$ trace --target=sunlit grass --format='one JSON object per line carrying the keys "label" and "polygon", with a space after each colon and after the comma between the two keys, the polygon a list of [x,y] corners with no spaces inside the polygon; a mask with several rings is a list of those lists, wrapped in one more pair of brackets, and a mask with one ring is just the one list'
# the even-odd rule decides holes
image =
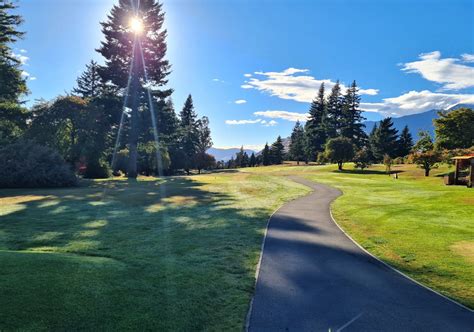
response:
{"label": "sunlit grass", "polygon": [[308,192],[306,188],[283,178],[237,173],[224,173],[216,175],[205,175],[188,178],[171,178],[166,181],[143,177],[136,182],[119,179],[87,182],[78,188],[37,190],[4,190],[1,195],[0,250],[0,330],[184,330],[241,330],[254,286],[254,276],[265,224],[270,214],[284,202]]}
{"label": "sunlit grass", "polygon": [[253,169],[247,171],[268,174],[297,174],[314,181],[334,186],[342,190],[344,194],[333,203],[332,212],[338,223],[359,243],[375,255],[421,282],[474,308],[474,263],[472,259],[474,244],[474,190],[461,186],[445,186],[441,175],[448,170],[446,166],[433,170],[431,177],[425,178],[422,170],[410,165],[395,165],[392,170],[398,172],[398,179],[384,173],[384,166],[375,166],[365,172],[353,171],[351,165],[346,165],[346,172],[337,172],[335,165],[302,167],[288,166],[280,166]]}

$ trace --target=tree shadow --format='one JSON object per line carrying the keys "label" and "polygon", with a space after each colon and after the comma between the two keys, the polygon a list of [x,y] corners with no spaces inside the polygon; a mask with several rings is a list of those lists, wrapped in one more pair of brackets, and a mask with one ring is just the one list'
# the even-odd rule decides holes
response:
{"label": "tree shadow", "polygon": [[115,180],[91,182],[76,188],[58,189],[4,190],[0,197],[7,199],[16,198],[15,209],[2,211],[0,215],[0,260],[1,270],[0,293],[9,295],[0,297],[1,308],[0,329],[26,329],[33,326],[37,329],[151,329],[167,330],[241,329],[254,284],[254,269],[258,258],[263,231],[269,212],[266,208],[248,210],[229,194],[202,188],[203,184],[186,177],[170,177],[163,180],[137,181]]}
{"label": "tree shadow", "polygon": [[333,173],[340,173],[355,174],[380,175],[384,175],[397,174],[405,172],[404,170],[391,170],[388,174],[386,171],[382,170],[378,170],[366,169],[362,170],[358,169],[345,169],[341,170],[332,170]]}

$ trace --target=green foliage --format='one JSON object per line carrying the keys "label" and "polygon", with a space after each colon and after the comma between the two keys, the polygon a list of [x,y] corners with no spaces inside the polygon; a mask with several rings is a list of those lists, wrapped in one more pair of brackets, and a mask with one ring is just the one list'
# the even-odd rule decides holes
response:
{"label": "green foliage", "polygon": [[266,166],[270,165],[271,161],[270,156],[270,150],[268,144],[269,143],[266,143],[262,152],[262,163],[265,167]]}
{"label": "green foliage", "polygon": [[77,180],[69,165],[66,164],[63,159],[57,152],[50,148],[36,144],[30,141],[20,141],[0,148],[0,185],[1,188],[23,188],[46,187],[63,187],[76,185]]}
{"label": "green foliage", "polygon": [[371,150],[376,161],[382,161],[385,154],[387,154],[391,157],[396,157],[398,152],[398,138],[397,134],[398,132],[393,126],[393,120],[389,117],[380,121],[379,125],[374,127],[371,134],[369,139]]}
{"label": "green foliage", "polygon": [[357,151],[353,159],[354,163],[354,167],[363,170],[371,166],[373,157],[370,151],[367,147],[363,147],[363,148]]}
{"label": "green foliage", "polygon": [[309,112],[309,117],[306,123],[304,128],[305,140],[305,146],[306,158],[309,160],[315,160],[318,153],[324,150],[324,146],[326,139],[326,134],[323,122],[326,110],[326,103],[324,94],[325,92],[325,87],[323,82],[320,86],[317,97],[312,101],[311,106]]}
{"label": "green foliage", "polygon": [[139,143],[138,148],[139,155],[138,162],[138,172],[147,176],[154,175],[160,175],[161,171],[165,170],[169,168],[171,162],[169,152],[165,146],[161,145],[157,148],[155,141],[151,141],[144,143]]}
{"label": "green foliage", "polygon": [[289,148],[289,151],[291,158],[297,161],[298,165],[300,161],[305,159],[305,134],[304,129],[301,125],[299,121],[297,121],[291,135],[291,140]]}
{"label": "green foliage", "polygon": [[326,109],[323,120],[323,126],[325,131],[326,137],[330,139],[337,137],[340,132],[341,128],[343,124],[342,119],[342,113],[343,99],[341,95],[341,88],[338,80],[333,87],[329,96],[328,96]]}
{"label": "green foliage", "polygon": [[365,125],[361,122],[366,119],[362,115],[362,111],[359,107],[360,103],[360,97],[358,93],[358,89],[355,80],[347,90],[343,98],[341,117],[341,127],[340,132],[341,136],[349,138],[357,148],[361,148],[367,144],[367,136],[364,131]]}
{"label": "green foliage", "polygon": [[98,159],[95,159],[88,161],[84,175],[84,178],[95,179],[101,179],[110,177],[112,172],[107,162]]}
{"label": "green foliage", "polygon": [[389,174],[391,173],[391,168],[393,164],[393,159],[389,156],[391,155],[385,154],[383,158],[383,165],[384,163],[386,173]]}
{"label": "green foliage", "polygon": [[437,147],[447,149],[468,148],[474,145],[474,110],[467,108],[462,108],[448,112],[439,112],[439,118],[434,120]]}
{"label": "green foliage", "polygon": [[420,131],[418,135],[419,137],[418,141],[416,143],[412,149],[416,152],[426,152],[434,149],[434,144],[430,134],[426,131]]}
{"label": "green foliage", "polygon": [[350,161],[353,159],[355,152],[355,148],[350,139],[343,137],[338,137],[329,140],[326,145],[325,151],[325,155],[327,159],[331,162],[338,163],[338,169],[342,171],[343,163]]}
{"label": "green foliage", "polygon": [[249,160],[249,165],[250,167],[254,167],[257,166],[257,159],[254,153],[252,151],[252,153]]}
{"label": "green foliage", "polygon": [[413,163],[417,164],[420,168],[424,169],[426,178],[430,174],[431,169],[439,167],[438,163],[442,161],[442,157],[441,153],[437,150],[428,150],[426,151],[418,150],[413,153],[412,157]]}
{"label": "green foliage", "polygon": [[103,91],[105,86],[99,74],[99,66],[96,62],[92,60],[89,64],[86,65],[86,69],[77,80],[77,87],[73,89],[73,93],[77,94],[84,98],[91,98],[99,96]]}
{"label": "green foliage", "polygon": [[206,153],[199,152],[195,154],[194,159],[194,164],[200,175],[202,169],[208,169],[215,168],[216,166],[216,162],[215,157],[211,155]]}
{"label": "green foliage", "polygon": [[408,127],[409,126],[405,126],[402,131],[399,137],[398,142],[398,156],[400,157],[404,157],[408,155],[411,151],[413,147],[413,139]]}
{"label": "green foliage", "polygon": [[271,164],[282,164],[284,159],[284,147],[283,145],[281,136],[278,136],[277,139],[272,145],[270,149],[270,160]]}
{"label": "green foliage", "polygon": [[0,102],[0,146],[7,144],[12,143],[18,139],[22,136],[27,126],[27,119],[28,113],[27,109],[15,102]]}

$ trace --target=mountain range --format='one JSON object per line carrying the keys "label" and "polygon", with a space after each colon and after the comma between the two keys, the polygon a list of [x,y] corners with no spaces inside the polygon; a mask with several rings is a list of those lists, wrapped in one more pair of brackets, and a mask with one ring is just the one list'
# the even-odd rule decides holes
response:
{"label": "mountain range", "polygon": [[[418,138],[418,132],[421,130],[427,130],[434,138],[434,129],[433,120],[438,118],[439,109],[434,109],[421,113],[403,116],[398,118],[392,118],[394,126],[400,133],[406,125],[409,129],[415,142]],[[364,121],[366,134],[369,134],[374,126],[379,121]],[[465,107],[468,108],[474,109],[474,104],[458,104],[451,107],[446,111],[450,111]]]}
{"label": "mountain range", "polygon": [[[418,138],[418,132],[421,130],[427,130],[434,138],[434,129],[433,120],[438,118],[439,109],[434,109],[416,114],[408,115],[396,118],[392,118],[394,126],[398,131],[400,133],[406,125],[408,127],[415,142]],[[240,148],[211,148],[207,152],[219,160],[229,161],[236,153],[240,151]],[[364,121],[366,134],[369,134],[373,127],[379,121]],[[455,110],[464,107],[474,109],[474,104],[458,104],[448,109],[447,111]],[[282,139],[285,147],[285,151],[288,151],[290,142],[290,138],[288,137]],[[248,149],[244,149],[249,155],[253,152],[258,155],[261,151],[255,151]]]}

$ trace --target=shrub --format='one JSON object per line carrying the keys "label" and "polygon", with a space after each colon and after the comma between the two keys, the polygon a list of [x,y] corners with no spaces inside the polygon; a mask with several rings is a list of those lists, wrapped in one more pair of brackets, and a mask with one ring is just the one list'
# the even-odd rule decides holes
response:
{"label": "shrub", "polygon": [[354,167],[363,170],[366,168],[370,167],[370,166],[372,162],[372,156],[368,148],[365,147],[363,148],[357,152],[353,160],[355,164]]}
{"label": "shrub", "polygon": [[106,178],[110,177],[111,173],[111,170],[108,164],[104,161],[102,161],[94,159],[87,163],[87,165],[86,169],[84,173],[84,178],[97,179]]}
{"label": "shrub", "polygon": [[404,164],[405,162],[405,158],[403,157],[398,157],[394,159],[393,160],[393,164],[400,165],[400,164]]}
{"label": "shrub", "polygon": [[0,148],[0,187],[5,188],[22,188],[45,187],[60,187],[73,186],[77,184],[77,179],[71,168],[56,151],[48,147],[42,146],[30,141],[21,141],[16,143]]}
{"label": "shrub", "polygon": [[393,161],[391,157],[387,154],[385,154],[383,158],[383,164],[385,165],[386,173],[389,174],[391,173],[391,166],[393,165]]}

